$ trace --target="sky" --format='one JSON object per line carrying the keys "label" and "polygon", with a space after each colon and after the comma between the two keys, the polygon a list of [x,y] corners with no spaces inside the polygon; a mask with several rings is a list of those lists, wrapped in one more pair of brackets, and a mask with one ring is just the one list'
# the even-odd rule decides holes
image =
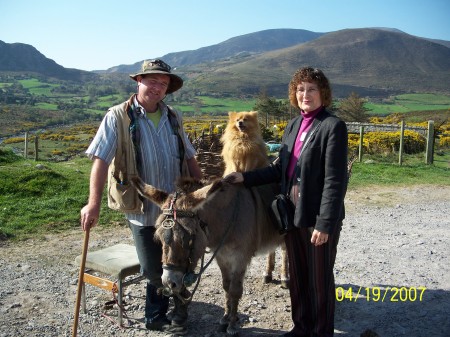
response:
{"label": "sky", "polygon": [[234,37],[269,29],[292,28],[324,33],[351,28],[365,28],[380,27],[395,28],[416,36],[450,41],[450,0],[279,0],[275,1],[259,0],[161,0],[157,1],[149,0],[120,1],[114,0],[0,0],[0,40],[7,43],[22,43],[31,45],[48,58],[65,67],[86,70],[102,70],[122,64],[132,64],[139,61],[163,56],[168,53],[192,50],[220,43]]}

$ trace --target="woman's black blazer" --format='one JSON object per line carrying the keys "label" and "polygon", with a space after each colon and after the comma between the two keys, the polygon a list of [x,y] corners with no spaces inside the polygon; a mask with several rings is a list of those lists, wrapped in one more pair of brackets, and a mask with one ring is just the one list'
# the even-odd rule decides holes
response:
{"label": "woman's black blazer", "polygon": [[336,227],[345,217],[344,202],[348,179],[347,164],[348,140],[347,128],[345,122],[323,109],[316,117],[304,141],[300,157],[297,163],[293,179],[289,181],[281,174],[286,171],[302,118],[300,115],[289,122],[283,135],[278,161],[268,167],[243,173],[245,186],[253,186],[276,182],[281,182],[282,190],[289,191],[292,184],[297,184],[299,193],[293,224],[297,227],[313,227],[321,232],[332,233]]}

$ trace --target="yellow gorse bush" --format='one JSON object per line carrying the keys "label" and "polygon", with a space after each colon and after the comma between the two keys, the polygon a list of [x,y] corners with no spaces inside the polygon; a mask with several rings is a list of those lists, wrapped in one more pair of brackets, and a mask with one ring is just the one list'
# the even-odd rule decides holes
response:
{"label": "yellow gorse bush", "polygon": [[4,144],[7,144],[20,143],[25,141],[25,138],[23,137],[11,137],[13,138],[9,138],[3,141]]}
{"label": "yellow gorse bush", "polygon": [[[368,132],[364,134],[363,143],[363,148],[365,153],[374,154],[381,153],[385,154],[398,152],[400,144],[400,131],[395,132]],[[425,150],[426,139],[418,133],[410,130],[405,130],[404,135],[404,152],[410,154],[422,152]],[[349,134],[349,138],[348,142],[349,148],[349,152],[357,150],[359,145],[359,135],[355,134]]]}
{"label": "yellow gorse bush", "polygon": [[450,136],[441,136],[438,143],[440,147],[450,147]]}

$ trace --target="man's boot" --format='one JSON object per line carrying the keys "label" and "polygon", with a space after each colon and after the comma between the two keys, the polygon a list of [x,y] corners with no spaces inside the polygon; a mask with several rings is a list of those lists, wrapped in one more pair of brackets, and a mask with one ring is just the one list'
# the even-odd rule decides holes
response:
{"label": "man's boot", "polygon": [[173,325],[174,322],[177,325],[185,325],[187,321],[188,315],[188,304],[183,302],[178,297],[174,297],[174,308],[171,319]]}
{"label": "man's boot", "polygon": [[169,332],[179,336],[181,336],[187,333],[187,329],[188,307],[188,303],[185,303],[176,296],[173,297],[174,307],[170,314],[171,324],[165,328],[164,332]]}
{"label": "man's boot", "polygon": [[149,283],[147,283],[146,295],[145,316],[145,324],[146,328],[150,330],[163,331],[165,326],[170,325],[170,321],[167,319],[166,315],[169,303],[169,298],[157,293],[157,288]]}

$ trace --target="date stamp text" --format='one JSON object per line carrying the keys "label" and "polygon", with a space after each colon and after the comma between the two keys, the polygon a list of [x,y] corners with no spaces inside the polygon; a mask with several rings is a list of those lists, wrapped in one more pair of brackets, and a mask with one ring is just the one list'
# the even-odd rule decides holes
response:
{"label": "date stamp text", "polygon": [[377,302],[408,302],[423,301],[423,298],[426,288],[422,286],[418,287],[367,287],[357,286],[348,288],[340,287],[336,287],[336,298],[337,302],[346,301],[356,302],[357,300],[361,300]]}

